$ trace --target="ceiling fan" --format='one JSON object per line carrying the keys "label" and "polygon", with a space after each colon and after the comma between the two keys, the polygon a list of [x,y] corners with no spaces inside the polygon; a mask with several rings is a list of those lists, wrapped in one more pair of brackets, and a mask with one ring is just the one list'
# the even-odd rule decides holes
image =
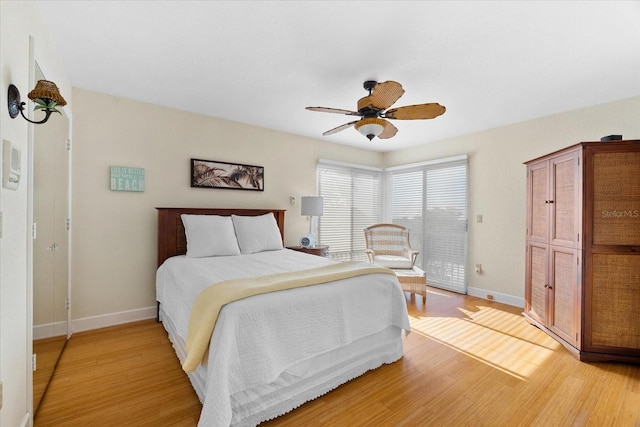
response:
{"label": "ceiling fan", "polygon": [[363,135],[370,140],[374,138],[387,139],[397,134],[397,129],[388,119],[406,120],[431,119],[443,114],[447,108],[437,103],[431,103],[412,105],[394,108],[387,110],[390,106],[394,104],[405,92],[400,83],[393,81],[377,82],[372,80],[364,81],[363,87],[370,94],[360,99],[357,104],[358,110],[354,111],[324,107],[306,107],[306,110],[342,114],[361,117],[361,119],[344,124],[323,133],[323,136],[331,135],[353,126]]}

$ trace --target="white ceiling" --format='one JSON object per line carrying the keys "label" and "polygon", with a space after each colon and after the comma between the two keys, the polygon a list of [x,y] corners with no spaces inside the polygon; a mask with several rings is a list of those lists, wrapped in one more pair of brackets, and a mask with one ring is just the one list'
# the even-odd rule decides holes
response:
{"label": "white ceiling", "polygon": [[[630,1],[201,1],[71,1],[39,1],[73,86],[81,88],[333,142],[381,151],[398,149],[628,97],[640,95],[640,1]],[[352,128],[324,138],[321,133],[354,119],[350,116],[306,111],[306,105],[356,110],[356,100],[368,94],[361,86],[368,79],[399,81],[407,92],[394,106],[438,102],[448,108],[445,114],[433,120],[392,121],[399,130],[395,138],[369,141]]]}

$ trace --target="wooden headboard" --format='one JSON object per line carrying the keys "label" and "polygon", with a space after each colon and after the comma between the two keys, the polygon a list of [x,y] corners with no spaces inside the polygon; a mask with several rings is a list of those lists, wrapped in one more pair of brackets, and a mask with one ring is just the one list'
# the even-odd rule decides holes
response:
{"label": "wooden headboard", "polygon": [[233,214],[244,216],[256,216],[268,213],[273,213],[279,228],[281,236],[284,242],[284,224],[285,210],[267,209],[230,209],[208,208],[156,208],[158,212],[158,267],[168,258],[173,256],[186,254],[186,239],[184,227],[180,214],[211,215],[229,216]]}

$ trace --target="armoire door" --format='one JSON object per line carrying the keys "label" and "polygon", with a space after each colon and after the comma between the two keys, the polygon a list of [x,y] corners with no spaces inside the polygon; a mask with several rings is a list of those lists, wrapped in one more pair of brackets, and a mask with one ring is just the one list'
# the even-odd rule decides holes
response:
{"label": "armoire door", "polygon": [[527,207],[527,240],[533,242],[548,243],[549,237],[549,161],[543,161],[529,166],[529,175],[527,181],[528,190]]}
{"label": "armoire door", "polygon": [[580,338],[580,304],[581,290],[579,274],[581,261],[581,251],[573,248],[550,246],[549,255],[549,265],[550,269],[548,287],[549,299],[548,322],[547,327],[557,335],[575,347],[579,346]]}
{"label": "armoire door", "polygon": [[548,297],[547,291],[549,284],[548,275],[549,247],[548,245],[535,242],[529,242],[526,249],[527,255],[526,262],[525,299],[526,303],[525,308],[525,313],[542,325],[547,325]]}
{"label": "armoire door", "polygon": [[550,245],[574,248],[581,247],[580,237],[581,223],[582,184],[581,169],[581,151],[574,151],[549,159],[550,185],[550,190],[548,199],[546,203],[550,210],[549,215],[549,241]]}

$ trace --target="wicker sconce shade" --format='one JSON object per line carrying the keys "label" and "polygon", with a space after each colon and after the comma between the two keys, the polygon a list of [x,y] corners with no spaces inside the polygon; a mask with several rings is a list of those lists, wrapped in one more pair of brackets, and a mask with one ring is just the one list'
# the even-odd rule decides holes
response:
{"label": "wicker sconce shade", "polygon": [[37,83],[35,88],[28,94],[28,98],[32,100],[39,99],[45,99],[56,102],[56,105],[65,106],[67,103],[59,92],[57,85],[53,82],[46,80],[39,80]]}

